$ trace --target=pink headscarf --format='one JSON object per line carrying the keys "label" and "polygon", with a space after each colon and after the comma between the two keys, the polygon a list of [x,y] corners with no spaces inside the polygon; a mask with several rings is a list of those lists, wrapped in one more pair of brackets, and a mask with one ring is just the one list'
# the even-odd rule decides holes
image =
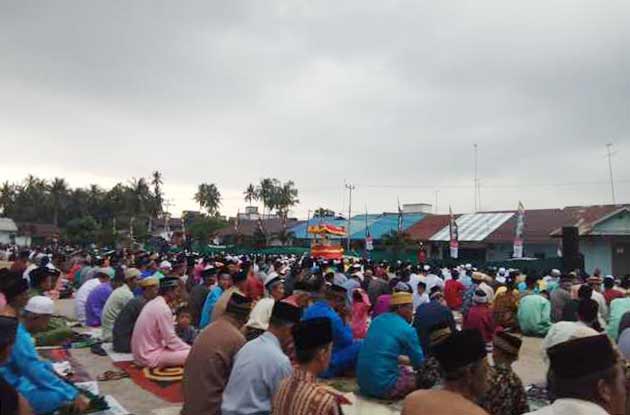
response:
{"label": "pink headscarf", "polygon": [[352,310],[352,317],[351,326],[354,339],[361,339],[365,337],[367,332],[369,312],[371,305],[368,295],[362,288],[356,288],[353,293],[358,293],[361,297],[361,301],[353,301]]}

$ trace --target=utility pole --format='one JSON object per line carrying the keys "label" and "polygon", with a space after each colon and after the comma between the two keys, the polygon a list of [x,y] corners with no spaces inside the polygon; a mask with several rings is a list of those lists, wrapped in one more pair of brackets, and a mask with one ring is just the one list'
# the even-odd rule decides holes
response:
{"label": "utility pole", "polygon": [[168,236],[170,233],[170,228],[169,219],[170,217],[169,208],[175,204],[172,203],[172,199],[167,199],[163,201],[163,206],[165,207],[163,217],[164,215],[164,230]]}
{"label": "utility pole", "polygon": [[356,187],[352,184],[345,184],[345,186],[349,191],[349,204],[348,209],[347,230],[347,249],[348,253],[350,251],[351,229],[351,216],[352,196],[352,192]]}
{"label": "utility pole", "polygon": [[614,185],[614,181],[612,163],[612,157],[616,153],[612,152],[612,148],[613,144],[611,143],[606,144],[607,150],[607,154],[609,167],[610,183],[611,187],[612,203],[614,205],[616,205],[615,189]]}
{"label": "utility pole", "polygon": [[474,194],[475,192],[474,199],[474,207],[476,213],[479,209],[479,202],[478,179],[478,146],[475,142],[474,147]]}
{"label": "utility pole", "polygon": [[435,190],[435,210],[434,208],[435,214],[438,214],[438,206],[439,194],[439,190]]}

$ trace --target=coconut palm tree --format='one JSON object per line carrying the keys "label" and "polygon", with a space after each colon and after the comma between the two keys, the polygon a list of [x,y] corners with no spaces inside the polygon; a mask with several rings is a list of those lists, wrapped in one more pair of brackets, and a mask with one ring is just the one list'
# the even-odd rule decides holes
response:
{"label": "coconut palm tree", "polygon": [[16,194],[16,190],[15,186],[11,184],[7,181],[5,181],[0,189],[0,207],[2,210],[4,216],[10,216],[10,211],[13,206]]}
{"label": "coconut palm tree", "polygon": [[64,208],[68,198],[69,190],[68,186],[65,180],[62,178],[55,177],[47,188],[50,196],[53,213],[53,224],[58,227],[59,221],[59,214],[60,210]]}
{"label": "coconut palm tree", "polygon": [[221,195],[216,185],[212,183],[211,184],[203,183],[198,186],[198,191],[194,196],[194,200],[199,204],[201,209],[205,209],[209,215],[216,216],[219,214],[219,208],[221,204]]}
{"label": "coconut palm tree", "polygon": [[244,197],[244,200],[251,206],[252,202],[259,199],[259,197],[258,193],[254,184],[250,183],[246,189],[243,193]]}
{"label": "coconut palm tree", "polygon": [[153,194],[155,201],[153,208],[153,214],[157,217],[163,210],[162,203],[163,205],[163,195],[161,187],[163,185],[163,181],[162,174],[157,170],[152,173],[152,178],[151,183],[153,187]]}
{"label": "coconut palm tree", "polygon": [[277,210],[280,217],[286,221],[290,208],[298,204],[299,202],[298,196],[298,192],[293,181],[288,181],[280,186],[276,187],[275,198],[274,204]]}

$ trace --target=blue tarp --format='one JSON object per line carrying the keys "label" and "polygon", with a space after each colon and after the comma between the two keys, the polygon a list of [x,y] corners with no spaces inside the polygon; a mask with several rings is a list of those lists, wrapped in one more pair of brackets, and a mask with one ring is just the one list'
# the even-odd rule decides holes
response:
{"label": "blue tarp", "polygon": [[[379,239],[384,235],[398,228],[398,214],[393,213],[389,214],[368,214],[366,219],[366,215],[356,215],[351,218],[351,224],[350,228],[352,240],[361,240],[365,238],[366,234],[366,221],[372,238]],[[307,227],[310,225],[327,224],[347,228],[348,224],[347,220],[334,218],[314,218],[309,221],[301,223],[289,229],[294,234],[297,239],[312,239],[313,235],[307,233]],[[403,214],[403,230],[407,229],[424,218],[424,214]],[[332,235],[330,239],[342,239]]]}

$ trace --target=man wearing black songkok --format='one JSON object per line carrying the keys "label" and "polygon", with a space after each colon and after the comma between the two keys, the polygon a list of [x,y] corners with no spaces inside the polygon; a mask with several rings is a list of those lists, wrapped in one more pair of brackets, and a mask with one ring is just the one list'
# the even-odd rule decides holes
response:
{"label": "man wearing black songkok", "polygon": [[272,414],[277,415],[336,415],[340,413],[339,402],[342,397],[326,386],[317,383],[316,377],[326,370],[329,364],[332,351],[332,326],[329,318],[322,317],[303,321],[294,326],[292,333],[295,345],[296,357],[298,365],[290,376],[282,381],[274,398],[272,408]]}
{"label": "man wearing black songkok", "polygon": [[548,385],[550,393],[556,400],[552,404],[529,414],[544,415],[568,414],[573,415],[616,415],[625,413],[627,393],[625,373],[621,358],[618,353],[613,347],[607,335],[601,335],[584,337],[557,344],[547,350],[550,363],[548,378]]}
{"label": "man wearing black songkok", "polygon": [[268,330],[260,336],[244,345],[236,355],[233,368],[222,398],[221,411],[222,415],[267,414],[271,411],[272,399],[281,381],[292,373],[292,368],[289,359],[284,353],[282,347],[290,338],[292,327],[300,321],[301,315],[300,309],[287,303],[281,302],[276,302],[273,308]]}
{"label": "man wearing black songkok", "polygon": [[489,415],[486,411],[474,403],[475,399],[482,395],[487,390],[487,354],[484,340],[477,329],[457,331],[433,348],[434,355],[439,362],[443,372],[443,390],[420,390],[413,393],[405,399],[402,415],[421,415],[425,414],[442,415],[464,414],[469,415]]}

